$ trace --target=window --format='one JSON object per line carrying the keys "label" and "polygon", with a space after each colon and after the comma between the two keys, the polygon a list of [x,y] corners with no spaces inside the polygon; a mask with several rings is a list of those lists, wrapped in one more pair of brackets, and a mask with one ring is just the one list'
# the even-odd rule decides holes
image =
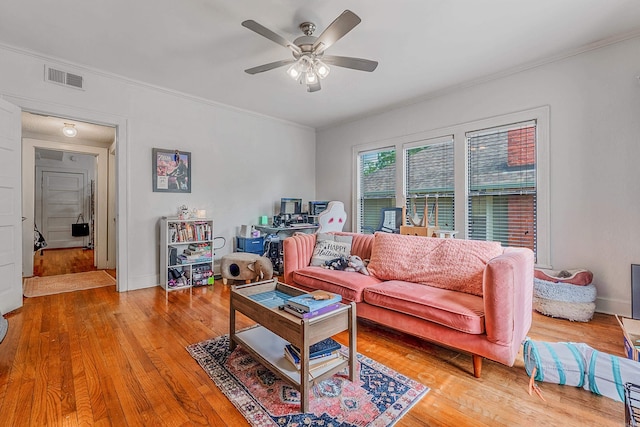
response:
{"label": "window", "polygon": [[541,268],[550,268],[549,142],[549,106],[542,106],[531,109],[396,137],[353,147],[353,185],[354,200],[353,231],[370,232],[380,225],[380,208],[407,205],[407,216],[411,218],[414,205],[418,219],[423,219],[426,199],[429,224],[435,225],[435,200],[438,196],[438,227],[458,231],[456,238],[497,241],[506,246],[531,248],[534,252],[536,265]]}
{"label": "window", "polygon": [[358,186],[359,208],[359,218],[358,225],[361,232],[371,232],[377,228],[381,219],[381,208],[395,207],[396,177],[396,149],[382,149],[384,150],[367,151],[358,153],[358,169],[359,181]]}
{"label": "window", "polygon": [[467,239],[498,241],[504,246],[525,247],[537,252],[537,208],[536,121],[528,121],[507,126],[487,129],[466,133],[468,165],[468,188]]}
{"label": "window", "polygon": [[428,218],[428,224],[435,225],[437,215],[437,223],[440,228],[446,230],[455,230],[454,219],[454,141],[452,136],[417,143],[405,148],[405,185],[407,198],[406,203],[408,217],[412,216],[415,208],[416,215],[423,219],[426,206]]}

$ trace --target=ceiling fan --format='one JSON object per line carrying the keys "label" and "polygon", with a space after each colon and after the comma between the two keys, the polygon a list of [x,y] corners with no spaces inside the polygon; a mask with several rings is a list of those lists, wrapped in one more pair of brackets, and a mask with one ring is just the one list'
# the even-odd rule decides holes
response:
{"label": "ceiling fan", "polygon": [[378,62],[360,58],[324,55],[325,50],[353,29],[362,20],[354,13],[346,9],[342,14],[337,17],[318,37],[312,35],[316,28],[315,24],[308,22],[303,22],[299,27],[304,35],[291,42],[253,20],[242,21],[243,26],[267,38],[272,41],[290,49],[294,55],[292,59],[278,61],[262,65],[245,70],[245,72],[252,75],[288,65],[287,74],[295,80],[305,84],[308,92],[314,92],[321,89],[320,80],[325,78],[329,73],[330,69],[327,64],[363,71],[371,72],[376,69]]}

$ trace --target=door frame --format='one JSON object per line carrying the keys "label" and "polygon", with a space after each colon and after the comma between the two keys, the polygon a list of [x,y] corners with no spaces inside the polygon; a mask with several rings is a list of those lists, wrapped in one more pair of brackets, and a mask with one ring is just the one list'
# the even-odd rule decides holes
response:
{"label": "door frame", "polygon": [[[127,125],[128,121],[126,117],[54,103],[8,95],[2,95],[3,99],[20,107],[22,110],[40,114],[62,117],[98,124],[115,127],[116,133],[116,172],[115,176],[116,186],[115,192],[116,216],[116,253],[117,283],[116,288],[119,293],[129,290],[128,247],[129,249],[128,230],[129,207],[128,200],[129,195],[128,164],[128,152]],[[25,248],[30,249],[26,246],[33,243],[33,211],[31,211],[31,221],[23,221],[22,241],[23,253]],[[27,226],[27,222],[31,222],[31,227]],[[28,212],[23,209],[23,215]],[[22,182],[22,189],[26,184]],[[29,254],[33,253],[29,250]]]}
{"label": "door frame", "polygon": [[[35,180],[36,176],[35,155],[36,148],[92,155],[97,156],[96,179],[95,241],[99,243],[94,247],[94,262],[99,269],[107,267],[107,219],[108,205],[107,201],[108,187],[108,148],[90,146],[79,144],[69,144],[22,137],[22,201],[23,217],[27,218],[23,223],[23,236],[28,232],[24,228],[29,228],[32,234],[35,211]],[[33,276],[33,253],[27,241],[23,245],[23,276],[28,277]]]}

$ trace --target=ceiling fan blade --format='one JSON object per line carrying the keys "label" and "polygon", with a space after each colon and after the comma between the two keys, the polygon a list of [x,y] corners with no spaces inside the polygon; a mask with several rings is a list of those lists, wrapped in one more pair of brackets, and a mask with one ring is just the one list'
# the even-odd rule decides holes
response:
{"label": "ceiling fan blade", "polygon": [[295,62],[295,59],[291,59],[289,60],[282,60],[258,66],[245,70],[246,73],[251,74],[255,74],[267,71],[293,63]]}
{"label": "ceiling fan blade", "polygon": [[354,13],[349,10],[345,10],[342,14],[335,19],[323,32],[314,43],[312,49],[317,54],[321,53],[345,35],[361,22],[361,19]]}
{"label": "ceiling fan blade", "polygon": [[333,65],[346,68],[363,71],[371,72],[375,70],[379,62],[360,58],[351,57],[335,56],[330,56],[326,55],[321,57],[321,60],[327,64]]}
{"label": "ceiling fan blade", "polygon": [[289,48],[296,53],[300,53],[301,51],[299,47],[281,36],[265,27],[253,20],[244,20],[241,25],[259,34],[268,39],[285,47]]}
{"label": "ceiling fan blade", "polygon": [[307,84],[307,92],[313,92],[318,91],[321,89],[321,85],[319,80],[317,80],[316,83],[312,84]]}

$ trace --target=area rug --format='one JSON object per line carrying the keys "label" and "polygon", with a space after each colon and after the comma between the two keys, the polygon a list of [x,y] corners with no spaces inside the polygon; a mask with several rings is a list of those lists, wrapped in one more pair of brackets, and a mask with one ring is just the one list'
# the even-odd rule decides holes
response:
{"label": "area rug", "polygon": [[[309,413],[300,413],[299,392],[252,358],[240,345],[230,353],[228,335],[215,338],[188,346],[187,350],[220,389],[253,427],[280,426],[298,426],[375,427],[392,426],[417,402],[428,392],[429,388],[371,359],[358,354],[357,370],[360,376],[355,383],[349,382],[347,370],[315,385],[310,392]],[[343,347],[341,351],[346,355],[349,349]]]}
{"label": "area rug", "polygon": [[26,297],[35,297],[95,288],[114,285],[116,284],[115,279],[103,270],[94,271],[70,274],[40,277],[34,277],[25,279],[23,287],[23,295]]}

